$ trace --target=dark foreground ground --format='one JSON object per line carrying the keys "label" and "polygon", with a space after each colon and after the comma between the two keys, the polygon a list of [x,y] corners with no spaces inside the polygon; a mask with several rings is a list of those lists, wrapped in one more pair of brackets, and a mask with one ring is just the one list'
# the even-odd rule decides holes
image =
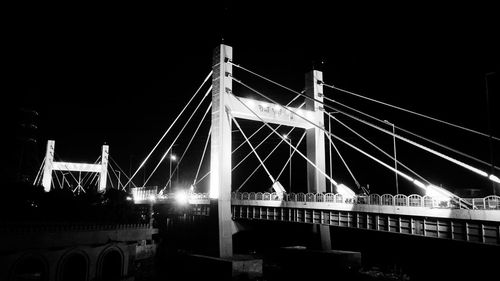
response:
{"label": "dark foreground ground", "polygon": [[[234,280],[266,280],[270,281],[293,280],[496,280],[499,275],[498,258],[500,254],[500,247],[451,241],[439,239],[433,239],[371,231],[356,230],[344,228],[331,228],[332,249],[362,252],[362,261],[360,267],[347,268],[326,260],[280,253],[280,248],[293,246],[301,248],[313,248],[316,237],[310,232],[310,225],[295,225],[275,223],[256,222],[247,224],[246,230],[234,235],[234,252],[263,259],[263,276],[258,278],[250,278],[243,276]],[[210,232],[187,228],[183,228],[178,231],[168,233],[168,240],[164,237],[160,243],[155,261],[143,270],[136,280],[224,280],[223,275],[217,269],[208,267],[202,268],[186,260],[183,253],[197,252],[212,239]]]}

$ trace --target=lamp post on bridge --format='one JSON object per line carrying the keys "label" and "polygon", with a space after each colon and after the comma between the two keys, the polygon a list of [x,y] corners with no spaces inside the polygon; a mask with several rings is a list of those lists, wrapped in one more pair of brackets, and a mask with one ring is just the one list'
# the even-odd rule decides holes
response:
{"label": "lamp post on bridge", "polygon": [[169,170],[169,192],[171,193],[172,189],[171,191],[172,181],[172,161],[174,161],[174,163],[177,159],[176,155],[175,155],[171,153],[170,155],[170,159],[169,163],[170,161]]}
{"label": "lamp post on bridge", "polygon": [[396,146],[395,127],[394,123],[389,122],[388,120],[384,120],[384,123],[388,124],[392,126],[393,143],[394,159],[395,176],[395,180],[396,194],[399,194],[398,183],[397,165]]}

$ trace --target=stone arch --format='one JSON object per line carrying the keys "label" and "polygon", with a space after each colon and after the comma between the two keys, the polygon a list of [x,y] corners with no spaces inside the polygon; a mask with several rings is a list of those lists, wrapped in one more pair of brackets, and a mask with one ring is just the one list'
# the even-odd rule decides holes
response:
{"label": "stone arch", "polygon": [[110,246],[103,250],[100,255],[98,261],[98,280],[115,281],[121,280],[123,274],[124,262],[124,255],[121,249],[115,246]]}
{"label": "stone arch", "polygon": [[58,263],[58,269],[57,280],[62,281],[70,280],[73,281],[84,281],[88,279],[89,274],[89,270],[90,260],[86,252],[79,250],[70,250],[61,257]]}
{"label": "stone arch", "polygon": [[33,253],[27,253],[18,258],[11,268],[10,276],[9,280],[13,281],[42,280],[49,280],[49,265],[46,259],[42,255]]}

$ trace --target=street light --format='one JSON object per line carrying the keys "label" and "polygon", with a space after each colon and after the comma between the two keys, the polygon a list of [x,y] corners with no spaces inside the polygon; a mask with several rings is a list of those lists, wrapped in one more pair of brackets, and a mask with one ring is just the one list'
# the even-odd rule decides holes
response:
{"label": "street light", "polygon": [[171,192],[172,180],[172,174],[171,170],[172,166],[172,161],[176,161],[177,157],[173,154],[171,154],[170,157],[169,174],[169,192]]}
{"label": "street light", "polygon": [[395,174],[395,178],[396,194],[399,194],[398,185],[398,178],[397,169],[396,150],[396,144],[395,129],[395,125],[387,120],[384,120],[384,123],[388,124],[392,126],[393,143],[394,155],[394,162]]}
{"label": "street light", "polygon": [[292,145],[292,141],[288,134],[283,134],[283,138],[289,140],[290,143],[289,148],[289,192],[291,192],[291,188],[292,182],[291,178],[292,176]]}

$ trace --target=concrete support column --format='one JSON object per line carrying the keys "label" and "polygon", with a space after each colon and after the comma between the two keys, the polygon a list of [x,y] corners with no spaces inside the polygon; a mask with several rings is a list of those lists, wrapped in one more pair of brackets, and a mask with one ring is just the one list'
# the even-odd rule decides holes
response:
{"label": "concrete support column", "polygon": [[[306,95],[315,99],[316,101],[308,99],[306,101],[306,109],[313,111],[312,121],[324,129],[324,120],[323,105],[319,102],[323,102],[323,87],[322,83],[323,79],[323,74],[321,71],[313,70],[305,74]],[[321,171],[326,171],[325,162],[325,136],[323,131],[316,127],[307,130],[306,140],[307,152],[307,156]],[[316,168],[309,164],[307,169],[308,187],[308,192],[317,193],[322,193],[326,192],[326,178]],[[331,250],[330,231],[329,226],[319,225],[313,225],[313,231],[319,234],[321,250]]]}
{"label": "concrete support column", "polygon": [[102,147],[101,166],[100,176],[99,189],[100,192],[104,192],[106,188],[107,174],[109,151],[109,146],[107,145],[103,145]]}
{"label": "concrete support column", "polygon": [[42,185],[44,188],[44,192],[49,192],[51,187],[52,177],[52,169],[54,156],[55,142],[54,140],[49,140],[47,143],[46,153],[45,160],[43,176],[42,181]]}
{"label": "concrete support column", "polygon": [[210,197],[217,200],[218,208],[219,242],[219,257],[231,257],[233,253],[232,244],[232,231],[233,225],[231,214],[231,121],[226,111],[226,105],[228,96],[232,91],[232,65],[227,61],[232,60],[232,47],[225,45],[221,45],[215,49],[213,59],[212,90],[212,130],[211,134],[210,189]]}

